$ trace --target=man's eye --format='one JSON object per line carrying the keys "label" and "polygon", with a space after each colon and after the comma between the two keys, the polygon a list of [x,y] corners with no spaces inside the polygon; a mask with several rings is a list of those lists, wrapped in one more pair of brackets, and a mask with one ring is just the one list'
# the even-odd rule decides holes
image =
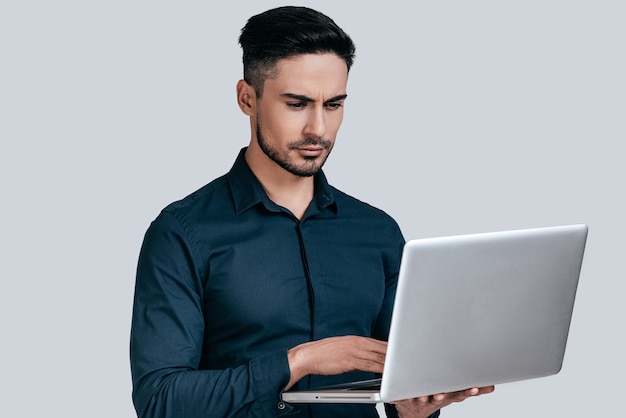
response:
{"label": "man's eye", "polygon": [[302,102],[298,102],[294,103],[287,103],[287,104],[289,107],[299,109],[297,108],[302,108],[306,106],[306,103]]}
{"label": "man's eye", "polygon": [[332,110],[338,109],[342,107],[344,105],[341,103],[329,103],[325,106],[328,108]]}

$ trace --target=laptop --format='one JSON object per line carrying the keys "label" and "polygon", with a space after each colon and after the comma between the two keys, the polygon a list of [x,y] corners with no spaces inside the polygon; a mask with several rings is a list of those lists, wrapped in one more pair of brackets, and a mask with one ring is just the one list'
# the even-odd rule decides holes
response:
{"label": "laptop", "polygon": [[287,391],[282,394],[283,401],[294,403],[369,403],[386,402],[554,375],[561,371],[588,231],[588,226],[581,224],[435,238],[409,240],[404,247],[391,323],[386,358],[382,378],[316,389]]}

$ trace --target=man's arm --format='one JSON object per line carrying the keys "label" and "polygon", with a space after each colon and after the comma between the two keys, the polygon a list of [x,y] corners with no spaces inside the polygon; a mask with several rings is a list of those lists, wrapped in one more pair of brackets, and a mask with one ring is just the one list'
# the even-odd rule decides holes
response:
{"label": "man's arm", "polygon": [[202,305],[202,285],[191,247],[183,230],[173,216],[167,213],[161,215],[151,226],[146,234],[138,265],[131,335],[131,366],[133,381],[133,398],[138,415],[143,418],[196,418],[209,416],[275,416],[288,411],[290,407],[280,403],[279,394],[289,380],[289,368],[286,351],[271,353],[235,368],[224,370],[198,370],[201,358],[205,327]]}

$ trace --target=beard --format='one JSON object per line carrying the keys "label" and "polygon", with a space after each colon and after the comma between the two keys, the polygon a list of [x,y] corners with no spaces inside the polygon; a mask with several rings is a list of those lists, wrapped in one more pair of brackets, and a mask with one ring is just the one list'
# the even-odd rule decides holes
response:
{"label": "beard", "polygon": [[276,163],[282,168],[290,173],[300,177],[308,177],[313,176],[320,171],[331,151],[333,146],[333,142],[329,140],[320,138],[313,138],[309,137],[289,143],[288,151],[307,145],[321,146],[327,152],[318,157],[304,157],[305,161],[299,164],[293,161],[289,156],[288,152],[282,154],[277,148],[271,146],[264,138],[261,131],[260,123],[257,123],[256,134],[259,146],[266,156]]}

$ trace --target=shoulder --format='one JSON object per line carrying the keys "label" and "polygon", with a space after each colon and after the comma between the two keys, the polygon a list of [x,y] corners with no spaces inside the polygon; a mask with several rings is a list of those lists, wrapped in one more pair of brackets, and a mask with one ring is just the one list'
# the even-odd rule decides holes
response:
{"label": "shoulder", "polygon": [[223,210],[232,206],[232,200],[231,195],[225,175],[215,179],[201,188],[193,192],[181,199],[171,203],[164,208],[161,212],[160,217],[170,215],[180,220],[201,215],[206,215],[219,210]]}
{"label": "shoulder", "polygon": [[361,217],[367,217],[377,221],[392,224],[397,226],[395,219],[383,210],[346,193],[330,185],[338,208],[344,215],[347,215]]}
{"label": "shoulder", "polygon": [[224,175],[216,179],[185,197],[166,206],[150,224],[145,234],[142,254],[168,254],[166,258],[172,258],[177,251],[186,251],[190,250],[192,254],[200,254],[204,250],[202,236],[218,236],[224,232],[219,227],[221,221],[225,219],[225,214],[233,213],[233,206],[230,191]]}
{"label": "shoulder", "polygon": [[370,235],[378,235],[379,239],[390,240],[395,243],[399,242],[403,243],[404,239],[400,227],[394,218],[385,211],[331,186],[337,208],[337,213],[342,222],[350,223],[353,228],[370,231]]}

